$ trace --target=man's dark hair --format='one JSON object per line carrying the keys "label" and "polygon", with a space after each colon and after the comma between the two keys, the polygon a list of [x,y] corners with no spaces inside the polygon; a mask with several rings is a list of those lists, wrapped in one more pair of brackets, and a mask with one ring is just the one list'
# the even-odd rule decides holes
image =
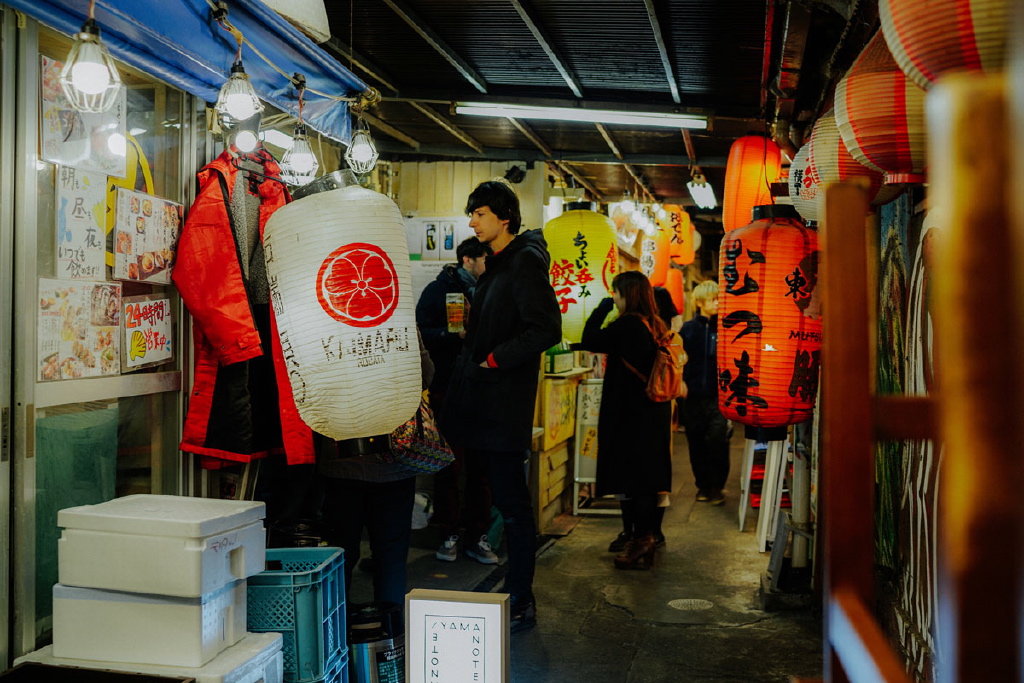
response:
{"label": "man's dark hair", "polygon": [[492,254],[491,246],[481,243],[477,237],[473,236],[466,239],[459,244],[456,250],[456,255],[459,267],[463,266],[463,258],[468,257],[473,259]]}
{"label": "man's dark hair", "polygon": [[499,181],[485,181],[476,187],[469,196],[465,211],[467,215],[479,208],[487,206],[501,220],[509,220],[508,229],[511,235],[516,235],[521,228],[521,215],[518,197],[512,188],[506,183]]}

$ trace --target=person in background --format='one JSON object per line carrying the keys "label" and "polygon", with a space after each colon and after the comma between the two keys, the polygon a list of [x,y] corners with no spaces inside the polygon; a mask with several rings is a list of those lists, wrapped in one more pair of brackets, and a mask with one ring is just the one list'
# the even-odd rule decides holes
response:
{"label": "person in background", "polygon": [[[361,552],[360,545],[364,528],[368,534],[372,560],[373,590],[374,602],[384,605],[402,605],[407,591],[407,562],[411,536],[411,522],[414,503],[416,475],[397,465],[381,462],[373,457],[374,449],[389,447],[388,439],[377,437],[339,441],[314,433],[318,470],[326,479],[323,513],[329,542],[344,549],[345,595],[351,595],[352,571],[359,561]],[[423,343],[419,339],[422,388],[428,388],[434,373],[433,365]]]}
{"label": "person in background", "polygon": [[684,378],[689,392],[683,403],[682,417],[689,449],[689,457],[697,489],[696,500],[718,506],[724,504],[724,487],[730,471],[728,422],[718,409],[717,360],[718,283],[708,280],[697,285],[692,294],[697,311],[695,317],[683,324],[682,335],[688,361],[684,369]]}
{"label": "person in background", "polygon": [[561,311],[548,276],[550,258],[540,229],[521,232],[520,202],[511,186],[503,181],[487,181],[476,187],[468,197],[466,211],[470,218],[469,224],[481,242],[490,246],[494,254],[487,258],[485,272],[479,278],[469,318],[464,346],[455,368],[447,396],[442,423],[453,441],[466,449],[466,458],[485,462],[493,500],[503,518],[508,554],[508,569],[503,590],[511,595],[511,632],[525,630],[536,624],[536,605],[532,589],[536,548],[535,522],[525,466],[532,440],[533,420],[542,352],[561,341]]}
{"label": "person in background", "polygon": [[[612,283],[613,297],[601,302],[586,322],[580,346],[589,351],[608,354],[598,425],[597,495],[615,494],[619,499],[624,515],[632,520],[632,533],[621,554],[615,557],[615,566],[620,569],[651,568],[658,543],[655,536],[659,493],[671,490],[671,402],[652,402],[646,395],[646,382],[635,373],[649,375],[653,367],[659,339],[666,333],[666,326],[658,315],[652,288],[647,278],[639,271],[627,271],[616,276]],[[614,306],[620,315],[602,330],[603,323]]]}
{"label": "person in background", "polygon": [[[430,386],[430,403],[435,415],[442,415],[445,395],[457,359],[462,350],[465,333],[448,331],[447,297],[451,294],[464,296],[466,304],[471,304],[477,280],[484,272],[491,249],[474,236],[462,241],[456,249],[458,264],[445,266],[434,281],[425,287],[416,305],[417,325],[435,368],[434,378]],[[459,532],[464,524],[469,543],[465,548],[466,554],[484,564],[496,564],[499,560],[490,545],[486,534],[491,522],[491,497],[483,463],[477,459],[467,460],[461,447],[454,446],[455,462],[434,475],[434,520],[440,528],[444,539],[436,552],[438,560],[456,561],[458,550]],[[459,477],[465,472],[465,511],[460,510]]]}

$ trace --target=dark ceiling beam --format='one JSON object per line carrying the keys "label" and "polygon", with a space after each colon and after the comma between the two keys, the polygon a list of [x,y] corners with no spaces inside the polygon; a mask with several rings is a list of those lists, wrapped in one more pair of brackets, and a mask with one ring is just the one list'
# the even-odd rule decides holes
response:
{"label": "dark ceiling beam", "polygon": [[[657,193],[648,185],[641,172],[634,168],[631,164],[623,163],[622,166],[644,192],[652,198],[657,198]],[[598,130],[617,159],[623,160],[624,156],[613,136],[603,124],[597,123],[594,125]]]}
{"label": "dark ceiling beam", "polygon": [[483,152],[483,145],[478,141],[453,123],[442,116],[430,107],[416,102],[410,102],[409,104],[418,111],[426,116],[457,138],[473,149],[482,154]]}
{"label": "dark ceiling beam", "polygon": [[573,93],[578,98],[584,98],[582,87],[574,73],[569,68],[549,37],[535,18],[535,14],[525,0],[509,0],[531,32],[541,47]]}
{"label": "dark ceiling beam", "polygon": [[339,57],[340,61],[349,63],[389,90],[396,96],[399,92],[398,88],[394,84],[394,79],[382,69],[361,55],[357,53],[349,46],[332,36],[325,42],[320,44],[325,49]]}
{"label": "dark ceiling beam", "polygon": [[391,9],[442,56],[468,81],[481,93],[487,94],[486,81],[469,63],[460,56],[410,8],[400,0],[383,0]]}
{"label": "dark ceiling beam", "polygon": [[599,201],[603,196],[594,185],[589,182],[583,174],[569,166],[557,160],[557,156],[547,143],[527,124],[513,117],[508,117],[509,122],[515,127],[543,153],[549,166],[566,181],[571,177],[581,186],[588,190],[595,199]]}
{"label": "dark ceiling beam", "polygon": [[695,150],[690,132],[688,129],[681,129],[685,147],[690,165],[695,165],[696,161],[696,155]]}
{"label": "dark ceiling beam", "polygon": [[670,88],[673,100],[677,104],[681,103],[681,98],[677,82],[671,62],[669,58],[667,47],[662,29],[656,13],[653,0],[644,0],[644,2],[661,59]]}
{"label": "dark ceiling beam", "polygon": [[[563,161],[574,164],[600,164],[621,165],[625,162],[633,166],[666,166],[684,168],[688,167],[685,158],[677,154],[635,154],[619,159],[610,154],[598,154],[586,152],[563,152],[555,151],[550,156],[537,149],[525,148],[503,148],[487,147],[475,153],[468,150],[465,146],[432,144],[422,143],[418,152],[413,152],[405,145],[386,140],[376,141],[377,149],[382,153],[394,154],[403,156],[444,157],[454,160],[533,161]],[[726,168],[727,157],[704,157],[697,160],[702,168]]]}
{"label": "dark ceiling beam", "polygon": [[361,116],[369,125],[401,141],[413,149],[418,151],[421,147],[421,143],[403,132],[387,123],[381,119],[364,111]]}

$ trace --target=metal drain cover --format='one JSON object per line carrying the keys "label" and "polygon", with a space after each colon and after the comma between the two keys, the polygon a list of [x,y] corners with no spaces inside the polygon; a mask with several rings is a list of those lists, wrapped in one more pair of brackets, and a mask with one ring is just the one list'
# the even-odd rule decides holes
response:
{"label": "metal drain cover", "polygon": [[668,606],[674,609],[684,611],[703,611],[712,609],[714,606],[713,602],[701,599],[676,599],[669,602]]}

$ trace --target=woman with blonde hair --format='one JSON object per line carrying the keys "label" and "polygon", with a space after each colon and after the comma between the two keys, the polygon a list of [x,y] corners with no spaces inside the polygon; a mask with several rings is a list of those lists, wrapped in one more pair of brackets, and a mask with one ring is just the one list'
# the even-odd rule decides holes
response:
{"label": "woman with blonde hair", "polygon": [[[618,274],[612,282],[613,297],[601,301],[586,323],[580,344],[585,350],[608,354],[598,426],[597,495],[616,494],[623,508],[633,519],[633,533],[622,553],[615,558],[615,567],[622,569],[645,569],[653,566],[655,547],[656,512],[659,492],[671,490],[671,402],[653,402],[645,396],[646,382],[637,373],[648,376],[653,366],[659,339],[666,333],[666,326],[659,317],[650,281],[641,272],[629,271]],[[601,328],[613,306],[619,310],[618,318]]]}

